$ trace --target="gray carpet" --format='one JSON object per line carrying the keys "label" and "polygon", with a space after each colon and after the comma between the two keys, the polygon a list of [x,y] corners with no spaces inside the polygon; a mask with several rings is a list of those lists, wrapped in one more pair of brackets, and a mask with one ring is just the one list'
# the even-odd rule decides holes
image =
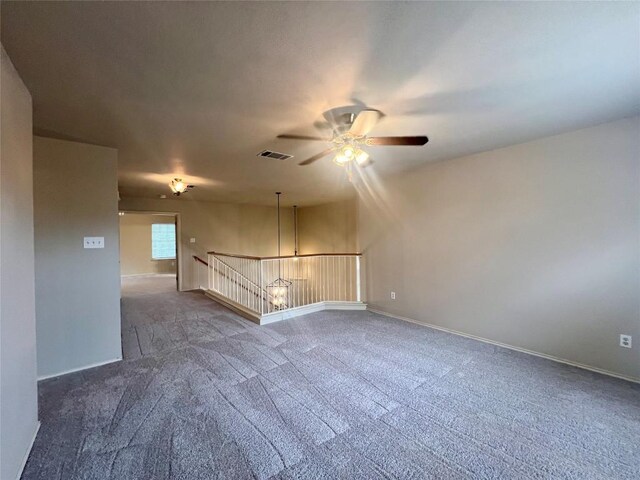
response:
{"label": "gray carpet", "polygon": [[170,479],[314,478],[409,479],[507,478],[640,479],[640,386],[367,312],[322,312],[261,328],[237,316],[198,293],[177,293],[171,288],[147,291],[139,285],[126,289],[123,304],[123,338],[126,361],[42,382],[39,387],[41,427],[22,479]]}

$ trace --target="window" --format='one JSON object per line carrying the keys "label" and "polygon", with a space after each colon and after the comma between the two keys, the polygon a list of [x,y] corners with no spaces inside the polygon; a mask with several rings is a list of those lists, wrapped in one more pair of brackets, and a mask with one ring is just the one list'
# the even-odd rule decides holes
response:
{"label": "window", "polygon": [[176,239],[175,224],[152,224],[152,259],[156,260],[169,259],[175,259],[176,249]]}

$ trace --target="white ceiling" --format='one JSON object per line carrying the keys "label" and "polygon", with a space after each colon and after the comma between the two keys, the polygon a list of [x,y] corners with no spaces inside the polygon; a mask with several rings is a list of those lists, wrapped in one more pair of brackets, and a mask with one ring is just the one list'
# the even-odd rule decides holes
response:
{"label": "white ceiling", "polygon": [[[325,144],[275,139],[277,133],[317,133],[312,125],[324,110],[358,101],[387,113],[372,135],[429,135],[430,141],[425,147],[376,147],[370,149],[376,175],[385,175],[425,163],[492,149],[640,113],[640,3],[568,3],[554,2],[508,3],[469,2],[461,3],[317,3],[89,2],[1,2],[2,42],[34,98],[34,122],[37,132],[119,148],[119,185],[123,196],[154,196],[168,192],[167,182],[178,173],[199,187],[187,195],[192,198],[273,204],[273,191],[282,190],[285,204],[314,204],[348,196],[353,192],[343,170],[332,164],[329,157],[303,168],[297,162],[325,148]],[[296,155],[286,162],[255,156],[265,148]]]}

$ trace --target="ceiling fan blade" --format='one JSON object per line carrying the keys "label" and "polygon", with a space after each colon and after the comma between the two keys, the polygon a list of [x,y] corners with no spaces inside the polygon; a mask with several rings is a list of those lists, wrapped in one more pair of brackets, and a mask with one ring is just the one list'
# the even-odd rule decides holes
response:
{"label": "ceiling fan blade", "polygon": [[357,137],[364,136],[375,127],[382,115],[381,111],[370,109],[364,109],[356,117],[348,132]]}
{"label": "ceiling fan blade", "polygon": [[325,138],[314,136],[298,135],[286,134],[282,134],[277,136],[277,138],[286,139],[306,140],[323,141],[329,141]]}
{"label": "ceiling fan blade", "polygon": [[425,145],[428,141],[428,136],[395,136],[393,137],[371,137],[366,139],[366,144],[372,146],[381,146],[385,145],[390,146],[420,146]]}
{"label": "ceiling fan blade", "polygon": [[336,148],[332,147],[301,162],[297,165],[305,166],[303,165],[308,165],[312,163],[333,152]]}

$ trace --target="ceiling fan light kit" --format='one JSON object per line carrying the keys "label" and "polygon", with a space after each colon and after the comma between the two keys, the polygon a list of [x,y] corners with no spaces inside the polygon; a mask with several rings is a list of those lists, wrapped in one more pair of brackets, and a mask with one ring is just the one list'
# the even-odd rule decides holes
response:
{"label": "ceiling fan light kit", "polygon": [[[368,153],[360,147],[365,146],[422,146],[428,142],[428,136],[423,136],[368,137],[367,135],[384,115],[378,110],[365,108],[356,113],[344,112],[345,106],[325,112],[324,116],[332,127],[333,135],[332,139],[305,135],[294,135],[288,134],[278,135],[278,138],[319,141],[327,141],[333,143],[332,147],[309,158],[298,164],[302,166],[308,165],[332,153],[337,152],[333,159],[335,165],[348,167],[354,163],[360,167],[364,167],[372,163]],[[341,115],[334,115],[334,111],[341,111]]]}
{"label": "ceiling fan light kit", "polygon": [[341,148],[336,155],[333,160],[334,163],[339,166],[344,166],[350,162],[355,162],[359,166],[366,166],[369,162],[369,155],[363,150],[359,148],[348,145]]}

